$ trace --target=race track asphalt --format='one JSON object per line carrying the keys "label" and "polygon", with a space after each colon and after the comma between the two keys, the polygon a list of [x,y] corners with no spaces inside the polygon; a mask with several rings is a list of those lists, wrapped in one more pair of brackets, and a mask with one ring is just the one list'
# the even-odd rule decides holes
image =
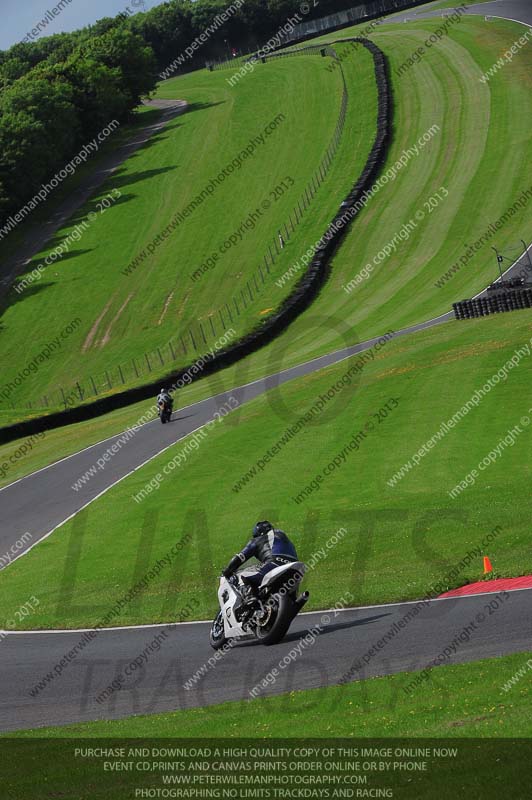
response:
{"label": "race track asphalt", "polygon": [[[471,15],[496,16],[532,25],[532,3],[528,0],[493,0],[493,2],[479,3],[466,7],[463,13]],[[395,14],[390,19],[386,18],[386,22],[396,22],[413,21],[417,19],[436,17],[442,18],[442,16],[453,14],[454,7],[435,10],[416,8]],[[457,0],[455,6],[460,8],[461,2]]]}
{"label": "race track asphalt", "polygon": [[[532,589],[509,592],[504,599],[494,602],[496,594],[428,601],[411,619],[405,617],[417,603],[397,604],[333,612],[322,611],[298,616],[285,640],[280,645],[269,647],[253,643],[234,646],[214,667],[207,664],[214,653],[208,642],[209,622],[112,630],[104,629],[63,670],[54,667],[84,637],[82,632],[56,632],[12,633],[1,643],[0,730],[5,731],[92,720],[109,719],[250,699],[249,692],[277,667],[277,678],[258,697],[302,689],[321,687],[376,676],[424,668],[447,648],[448,658],[443,663],[459,663],[531,649]],[[404,675],[394,702],[409,703],[417,688],[405,689],[416,675]],[[129,664],[153,643],[158,634],[160,649],[150,654],[141,667],[124,674]],[[122,687],[98,703],[97,697],[116,679]],[[207,669],[189,689],[183,688],[205,664]],[[438,683],[438,668],[433,669],[427,679]],[[43,689],[35,693],[37,683],[44,680]],[[314,636],[307,636],[308,645],[300,641],[310,631]],[[512,676],[501,674],[501,685]],[[46,683],[47,673],[56,675]],[[380,649],[378,643],[388,635]]]}
{"label": "race track asphalt", "polygon": [[[233,649],[188,690],[183,686],[213,655],[208,643],[208,623],[200,622],[177,625],[103,630],[63,669],[55,666],[84,637],[82,632],[10,632],[0,642],[3,681],[0,685],[0,731],[89,720],[104,719],[247,699],[252,688],[287,656],[290,663],[280,670],[279,678],[260,694],[272,694],[339,683],[344,675],[349,680],[422,669],[446,649],[451,652],[444,663],[458,663],[531,649],[532,590],[521,590],[509,593],[494,612],[487,605],[494,598],[486,595],[431,601],[396,634],[390,633],[416,603],[350,609],[335,613],[319,612],[299,616],[285,642],[273,648],[245,644]],[[158,420],[139,427],[135,435],[78,492],[71,488],[76,479],[92,467],[120,436],[114,436],[0,490],[0,556],[9,551],[26,531],[32,538],[17,553],[18,558],[75,513],[155,455],[212,419],[214,413],[231,395],[243,403],[294,378],[305,375],[369,348],[378,340],[372,339],[212,397],[176,412],[172,424],[162,427]],[[532,24],[532,3],[525,0],[499,0],[467,9],[467,13],[503,16]],[[101,703],[95,698],[162,632],[166,637],[157,651]],[[308,630],[320,624],[321,633],[293,660],[288,656]],[[397,332],[396,336],[413,333],[452,320],[452,312]],[[525,256],[508,271],[507,276],[514,275],[529,264]],[[393,19],[421,17],[421,13],[409,12]],[[34,688],[50,674],[55,675],[38,690]],[[388,633],[389,638],[381,648],[376,645]],[[435,669],[427,680],[438,680]],[[405,687],[415,676],[404,676]],[[406,700],[416,690],[402,692]],[[441,10],[423,14],[441,16]]]}

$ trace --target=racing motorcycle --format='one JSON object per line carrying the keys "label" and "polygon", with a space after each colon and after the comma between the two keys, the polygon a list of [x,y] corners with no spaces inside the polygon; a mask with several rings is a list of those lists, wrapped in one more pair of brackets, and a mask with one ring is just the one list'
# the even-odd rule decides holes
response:
{"label": "racing motorcycle", "polygon": [[158,401],[159,415],[162,425],[170,421],[172,414],[172,404],[167,401],[162,400]]}
{"label": "racing motorcycle", "polygon": [[272,645],[280,642],[286,634],[293,620],[310,597],[307,591],[298,595],[299,587],[306,568],[301,561],[293,561],[278,566],[266,573],[263,577],[256,595],[251,594],[245,579],[256,572],[257,568],[248,568],[238,571],[228,579],[221,575],[218,593],[220,609],[212,624],[210,632],[210,644],[216,650],[236,641],[256,640],[265,645]]}

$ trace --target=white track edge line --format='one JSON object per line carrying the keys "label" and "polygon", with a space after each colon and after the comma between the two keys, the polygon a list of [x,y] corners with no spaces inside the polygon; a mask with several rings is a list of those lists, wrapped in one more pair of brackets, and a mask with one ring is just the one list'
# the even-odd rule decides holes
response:
{"label": "white track edge line", "polygon": [[[330,353],[326,353],[301,363],[272,374],[254,380],[245,384],[225,390],[214,395],[196,401],[186,406],[176,409],[175,413],[179,413],[232,392],[236,392],[257,384],[280,376],[289,371],[309,365],[316,361],[339,354],[346,350],[360,345],[361,349],[357,352],[348,354],[334,361],[319,368],[316,372],[327,367],[333,366],[370,348],[386,334],[382,334],[357,344],[350,345]],[[51,463],[0,488],[0,493],[5,490],[25,480],[98,446],[120,437],[132,430],[138,430],[155,422],[156,418],[136,427],[132,426]],[[427,326],[452,312],[448,311],[433,318],[412,325],[393,332],[393,338],[408,333],[415,333],[419,330],[412,330],[420,326]],[[182,440],[177,438],[174,444]],[[265,388],[265,392],[269,390]]]}
{"label": "white track edge line", "polygon": [[[43,536],[26,550],[10,561],[6,568],[30,551],[41,542],[48,538],[53,532],[66,523],[81,511],[104,494],[110,489],[174,445],[204,427],[205,424],[190,432],[184,437],[175,441],[142,463],[110,485]],[[291,370],[311,364],[315,361],[343,352],[338,350],[330,354],[326,354],[265,377],[260,378],[241,386],[224,391],[216,395],[205,398],[182,408],[178,411],[183,411],[208,400],[214,400],[218,397],[229,392],[235,392],[274,377],[278,377]],[[0,492],[30,477],[99,445],[123,435],[133,428],[129,428],[61,459],[34,472],[20,478],[4,487],[0,488]],[[430,319],[399,330],[393,334],[393,339],[408,332],[415,333],[425,329],[433,322],[446,316],[452,312],[448,311]],[[335,365],[358,354],[352,353],[319,368],[317,371]],[[363,343],[367,346],[357,352],[363,352],[371,347],[381,337],[377,336]],[[530,28],[529,24],[521,21],[495,15],[487,15],[496,18],[516,22]],[[522,255],[502,274],[502,278],[519,263]],[[472,298],[474,299],[486,291],[487,286]],[[155,420],[142,424],[139,428],[152,424]],[[532,244],[525,250],[526,254],[532,248]],[[423,326],[416,329],[416,325]]]}
{"label": "white track edge line", "polygon": [[[178,442],[173,442],[153,455],[116,480],[63,520],[56,525],[48,532],[42,536],[29,547],[11,560],[0,572],[2,572],[18,560],[29,553],[35,547],[52,535],[56,530],[64,525],[83,510],[106,493],[112,488],[125,479],[173,446]],[[195,429],[177,441],[183,441],[189,436],[203,428],[205,424]]]}
{"label": "white track edge line", "polygon": [[[532,586],[513,589],[495,589],[488,591],[449,597],[437,597],[427,600],[421,599],[363,606],[347,607],[339,609],[333,608],[303,612],[297,616],[305,616],[329,613],[335,613],[397,607],[408,605],[416,605],[421,602],[431,603],[444,601],[469,599],[498,593],[504,591],[511,593],[526,591],[532,591]],[[212,620],[193,620],[180,622],[152,623],[124,626],[119,626],[100,628],[60,629],[27,630],[7,631],[0,630],[0,633],[7,635],[37,635],[68,634],[90,632],[103,632],[133,630],[139,630],[166,627],[180,627],[186,625],[211,624]]]}
{"label": "white track edge line", "polygon": [[[42,536],[29,547],[21,552],[5,565],[0,572],[6,569],[18,560],[29,553],[31,550],[45,540],[59,528],[63,526],[75,516],[90,505],[123,480],[180,442],[182,442],[192,434],[200,430],[207,425],[209,421],[207,421],[182,437],[170,443],[128,472],[109,485],[63,520],[56,525],[48,532]],[[212,397],[207,398],[182,409],[178,409],[181,411],[204,402],[215,399],[230,392],[235,392],[250,386],[267,380],[271,377],[277,377],[290,370],[313,363],[315,361],[337,353],[343,353],[342,349],[329,354],[325,354],[295,367],[290,367],[278,373],[276,373],[266,378],[261,378],[239,387],[225,391]],[[353,357],[366,350],[371,348],[381,337],[376,337],[361,344],[363,348],[355,353],[348,354],[331,363],[318,368],[315,372],[340,363],[345,360]],[[12,486],[17,483],[57,464],[67,460],[84,451],[96,446],[96,444],[88,447],[83,450],[66,457],[25,477],[19,479],[8,486]],[[393,338],[408,333],[416,333],[420,330],[411,330],[409,327],[393,333]],[[425,322],[417,324],[424,326],[445,316],[450,312],[445,313]],[[153,420],[140,426],[152,424],[155,420]],[[258,398],[250,398],[247,402]],[[268,391],[265,387],[264,394]],[[352,345],[351,347],[355,347],[358,345]],[[106,439],[103,443],[110,440]]]}

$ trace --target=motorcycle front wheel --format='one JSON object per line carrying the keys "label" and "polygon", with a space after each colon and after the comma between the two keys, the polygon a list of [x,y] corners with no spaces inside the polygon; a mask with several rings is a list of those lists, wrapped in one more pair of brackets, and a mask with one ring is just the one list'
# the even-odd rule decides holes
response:
{"label": "motorcycle front wheel", "polygon": [[229,640],[225,637],[224,630],[224,626],[222,612],[219,611],[212,624],[209,636],[210,645],[213,649],[217,650],[223,647]]}

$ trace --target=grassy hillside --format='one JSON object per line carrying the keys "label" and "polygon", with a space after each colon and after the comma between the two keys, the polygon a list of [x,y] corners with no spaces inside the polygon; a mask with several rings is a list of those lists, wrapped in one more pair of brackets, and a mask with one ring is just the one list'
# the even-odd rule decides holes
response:
{"label": "grassy hillside", "polygon": [[[241,290],[259,265],[282,224],[292,212],[331,142],[339,114],[342,82],[339,70],[327,71],[320,57],[300,57],[261,65],[234,89],[226,83],[227,73],[203,71],[165,82],[158,95],[164,98],[186,98],[190,108],[126,162],[100,191],[28,266],[28,274],[92,212],[97,214],[68,255],[45,270],[42,278],[19,294],[13,291],[2,317],[1,359],[9,366],[3,377],[7,383],[74,319],[80,319],[75,333],[62,340],[60,348],[1,403],[5,408],[31,397],[38,406],[40,397],[50,395],[50,405],[58,405],[60,386],[68,393],[77,378],[92,395],[91,374],[100,393],[107,390],[105,369],[112,375],[111,383],[123,385],[116,367],[121,364],[128,383],[141,383],[149,374],[143,353],[149,353],[154,375],[170,367],[161,365],[156,348],[174,340],[177,367],[207,349],[195,325],[193,343],[187,330],[200,317],[210,346],[215,342],[208,318],[213,313],[218,337],[223,330],[217,310]],[[341,199],[362,170],[375,134],[376,93],[371,56],[362,48],[345,59],[345,70],[357,78],[357,90],[351,98],[342,142],[328,176],[267,277],[271,281],[320,236]],[[265,288],[261,299],[241,310],[232,323],[236,337],[257,324],[272,299]],[[155,237],[210,184],[215,187],[199,207],[186,215],[172,234],[154,246]],[[236,159],[237,163],[220,183],[217,176]],[[206,263],[214,265],[195,279],[191,276]],[[239,156],[255,138],[250,157]],[[107,196],[110,207],[102,211],[97,204]],[[130,361],[134,356],[140,376],[137,380]],[[29,348],[26,335],[31,322],[32,337]],[[184,353],[179,336],[186,337]]]}
{"label": "grassy hillside", "polygon": [[[404,152],[414,147],[433,124],[441,129],[371,199],[355,223],[334,260],[332,275],[311,311],[291,325],[291,355],[297,351],[300,360],[335,348],[347,340],[356,341],[429,318],[449,310],[453,301],[472,296],[499,275],[492,245],[496,245],[507,257],[516,258],[520,251],[519,239],[532,240],[530,213],[531,194],[523,205],[509,212],[525,190],[532,192],[532,107],[529,101],[532,84],[532,49],[524,47],[513,60],[484,84],[479,78],[523,32],[523,26],[496,20],[486,23],[482,17],[462,17],[436,45],[426,49],[422,59],[398,76],[396,72],[441,23],[440,19],[379,26],[371,36],[390,59],[395,105],[394,139],[387,165],[394,166]],[[506,212],[508,216],[495,235],[486,240],[471,254],[470,249]],[[441,285],[442,276],[456,263],[460,268]],[[412,219],[416,226],[399,241],[401,232]],[[316,319],[321,323],[320,337],[316,336]],[[357,282],[349,292],[344,289],[353,279]],[[389,256],[381,254],[388,244],[392,251]],[[433,210],[424,205],[436,197]],[[347,29],[340,34],[346,37],[357,29]]]}
{"label": "grassy hillside", "polygon": [[[311,608],[329,607],[345,589],[353,592],[356,605],[420,597],[472,548],[481,547],[478,556],[449,586],[481,578],[483,553],[490,556],[497,575],[518,575],[532,572],[529,542],[531,425],[520,419],[532,414],[528,391],[532,370],[532,357],[523,350],[504,380],[499,379],[456,425],[433,443],[402,478],[393,478],[440,429],[532,336],[532,324],[526,311],[487,320],[445,326],[388,343],[359,369],[356,357],[275,390],[242,407],[208,429],[196,449],[187,453],[186,463],[164,475],[164,468],[187,444],[182,441],[126,479],[0,575],[3,602],[0,626],[26,599],[29,585],[41,604],[24,623],[27,627],[75,627],[95,624],[128,588],[183,536],[192,536],[180,557],[151,582],[138,602],[121,610],[123,624],[171,619],[176,603],[199,597],[198,617],[210,617],[216,608],[215,580],[224,564],[241,546],[255,519],[270,518],[293,535],[302,557],[307,559],[343,525],[349,532],[310,577]],[[312,405],[353,367],[348,385],[336,392],[315,421],[281,444],[277,453],[260,467],[259,461]],[[453,497],[448,493],[496,447],[499,453],[464,491]],[[499,444],[516,425],[521,427],[506,444]],[[497,527],[489,547],[481,542]],[[152,489],[135,499],[151,483]],[[329,468],[337,456],[341,463]]]}
{"label": "grassy hillside", "polygon": [[[519,239],[532,236],[527,203],[512,208],[532,182],[530,126],[532,111],[529,101],[531,54],[527,47],[485,84],[479,78],[521,33],[521,25],[464,16],[420,61],[398,75],[401,66],[440,24],[437,19],[379,27],[372,36],[390,58],[395,106],[394,139],[385,182],[363,211],[334,260],[332,276],[313,308],[296,321],[278,344],[253,358],[255,367],[272,363],[272,352],[284,352],[285,364],[298,362],[349,342],[441,313],[454,301],[477,292],[496,275],[492,243],[510,259],[518,254]],[[95,289],[79,275],[75,292],[83,290],[82,327],[64,343],[59,358],[52,358],[24,383],[24,397],[71,380],[81,372],[112,365],[115,359],[132,356],[184,329],[196,313],[226,297],[219,280],[232,292],[245,277],[250,250],[254,258],[264,240],[258,227],[228,254],[243,265],[235,275],[231,258],[225,271],[209,270],[197,284],[167,280],[176,271],[172,239],[159,248],[147,267],[136,269],[134,277],[123,277],[107,315],[116,314],[131,294],[104,347],[95,345],[100,334],[105,338],[106,316],[91,348],[80,354],[87,332],[109,301],[109,293],[93,302]],[[280,97],[279,86],[306,86],[311,74],[313,87],[328,86],[338,71],[328,72],[326,59],[298,57],[275,62],[244,79],[227,102],[197,110],[175,122],[173,128],[135,160],[150,158],[149,168],[158,170],[177,165],[172,150],[174,139],[183,148],[192,131],[198,137],[213,114],[244,142],[258,119],[254,98],[238,123],[229,106],[257,97],[255,86],[265,87],[264,98]],[[113,208],[97,222],[114,226],[101,241],[119,242],[119,264],[129,259],[152,231],[154,221],[147,204],[171,204],[167,196],[177,171],[170,169],[144,184],[135,201],[142,216],[137,237],[131,234],[132,201]],[[364,52],[347,47],[350,54],[343,63],[355,90],[350,108],[358,121],[346,126],[359,145],[344,141],[350,157],[361,158],[368,140],[370,114],[360,118],[360,108],[372,103],[371,84],[362,80],[363,92],[359,91]],[[283,138],[291,126],[311,125],[313,142],[328,140],[323,130],[331,118],[323,112],[328,95],[308,87],[303,101],[294,100],[294,114],[277,131]],[[29,313],[40,320],[41,302],[57,300],[55,284],[16,304],[9,312],[10,336],[5,347],[10,370],[19,366],[19,333]],[[193,102],[218,102],[215,97],[225,97],[224,73],[198,73],[176,82],[180,93]],[[221,191],[212,198],[214,219],[201,237],[209,253],[211,230],[218,239],[220,207],[232,209],[223,230],[244,216],[231,204],[250,200],[248,180],[244,192],[233,191],[229,207]],[[274,273],[257,300],[246,312],[254,322],[265,309],[275,307],[292,287],[293,278],[277,284]],[[312,238],[304,223],[282,256],[288,261],[276,264],[280,272],[304,252]],[[272,138],[249,163],[263,182],[272,162],[266,151],[271,144],[282,172],[286,163]],[[305,223],[319,229],[337,200],[324,188]],[[290,135],[285,155],[301,165],[301,148]],[[505,213],[507,217],[497,234],[475,245]],[[120,214],[128,219],[122,235],[113,222]],[[60,269],[74,269],[78,258],[65,261]],[[336,164],[347,182],[341,151]],[[395,166],[405,152],[413,153],[398,170]],[[2,418],[7,421],[20,412],[5,409]],[[170,81],[163,85],[165,94],[176,93]],[[360,32],[360,26],[341,33],[346,36]],[[443,277],[454,264],[459,266],[448,278]],[[93,263],[95,253],[83,255]],[[425,141],[429,129],[435,132]]]}

